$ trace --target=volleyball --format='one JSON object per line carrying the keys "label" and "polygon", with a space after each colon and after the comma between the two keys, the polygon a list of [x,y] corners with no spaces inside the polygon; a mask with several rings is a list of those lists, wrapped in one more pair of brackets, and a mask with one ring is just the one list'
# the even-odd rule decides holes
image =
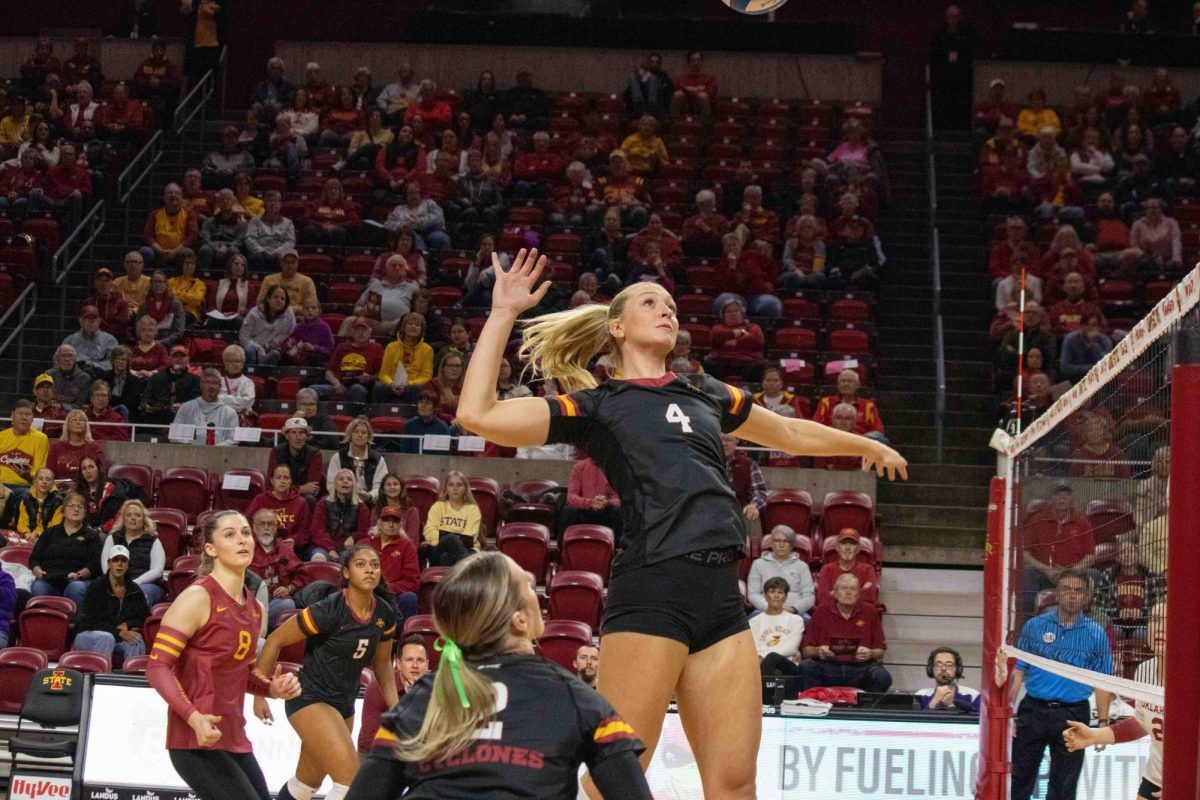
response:
{"label": "volleyball", "polygon": [[723,3],[731,9],[743,14],[752,15],[757,15],[774,11],[783,6],[788,0],[722,0]]}

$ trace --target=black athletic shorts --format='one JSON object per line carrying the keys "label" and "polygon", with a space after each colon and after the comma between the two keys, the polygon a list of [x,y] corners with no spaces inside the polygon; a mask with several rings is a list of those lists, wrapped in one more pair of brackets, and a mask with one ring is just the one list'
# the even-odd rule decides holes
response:
{"label": "black athletic shorts", "polygon": [[[687,645],[690,653],[699,652],[728,637],[750,629],[739,589],[739,560],[720,557],[713,559],[698,558],[696,553],[626,570],[610,580],[601,635],[620,632],[633,632],[669,638]],[[717,561],[717,564],[700,563],[705,560]]]}
{"label": "black athletic shorts", "polygon": [[288,717],[313,704],[322,703],[332,706],[343,719],[352,718],[355,713],[355,697],[331,699],[302,691],[300,695],[292,699],[285,701],[285,711]]}
{"label": "black athletic shorts", "polygon": [[1154,792],[1161,792],[1161,787],[1155,784],[1146,778],[1142,778],[1138,791],[1138,797],[1150,800],[1154,800]]}

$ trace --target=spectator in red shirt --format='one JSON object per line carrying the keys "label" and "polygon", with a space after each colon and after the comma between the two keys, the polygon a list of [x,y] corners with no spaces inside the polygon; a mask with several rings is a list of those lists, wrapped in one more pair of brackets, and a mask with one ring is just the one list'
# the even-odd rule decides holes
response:
{"label": "spectator in red shirt", "polygon": [[33,147],[28,147],[21,153],[18,167],[8,166],[0,169],[0,212],[18,220],[23,218],[29,212],[38,212],[42,197],[41,188],[43,181],[42,172],[36,168],[37,152]]}
{"label": "spectator in red shirt", "polygon": [[718,89],[717,77],[703,71],[703,54],[697,51],[687,53],[687,68],[675,78],[675,91],[671,100],[671,113],[674,118],[689,113],[697,113],[707,118],[711,116]]}
{"label": "spectator in red shirt", "polygon": [[724,316],[724,310],[731,299],[741,300],[743,309],[748,308],[753,315],[774,318],[779,317],[782,311],[782,302],[774,293],[774,279],[779,269],[769,254],[771,248],[764,244],[762,248],[755,246],[743,251],[741,241],[737,234],[730,233],[721,238],[725,258],[716,265],[719,270],[719,294],[714,302],[714,313]]}
{"label": "spectator in red shirt", "polygon": [[133,88],[139,98],[147,98],[159,113],[164,109],[179,90],[180,79],[178,67],[167,57],[165,44],[160,40],[155,39],[151,45],[151,55],[139,65],[133,77]]}
{"label": "spectator in red shirt", "polygon": [[1150,84],[1141,96],[1141,106],[1147,122],[1152,126],[1179,120],[1181,99],[1179,90],[1175,86],[1168,70],[1164,68],[1157,68]]}
{"label": "spectator in red shirt", "polygon": [[[81,407],[89,422],[89,430],[92,438],[98,441],[129,441],[129,429],[123,424],[127,419],[110,405],[111,395],[110,385],[107,381],[99,379],[93,382],[90,388],[88,404]],[[92,427],[91,423],[107,423]]]}
{"label": "spectator in red shirt", "polygon": [[1071,175],[1069,163],[1065,157],[1056,156],[1050,163],[1046,173],[1035,181],[1034,186],[1035,201],[1039,203],[1034,212],[1039,220],[1054,220],[1073,225],[1082,225],[1085,219],[1083,209],[1084,196],[1077,181]]}
{"label": "spectator in red shirt", "polygon": [[892,683],[892,677],[882,663],[887,648],[878,608],[860,599],[859,579],[853,574],[842,574],[835,582],[833,602],[821,603],[819,599],[803,637],[801,653],[804,658],[800,665],[801,690],[824,686],[851,686],[873,692],[887,692]]}
{"label": "spectator in red shirt", "polygon": [[84,204],[91,199],[93,192],[91,177],[88,168],[78,162],[75,147],[70,144],[64,144],[59,149],[59,159],[58,164],[49,168],[43,181],[40,198],[40,204],[65,209],[65,230],[71,230],[77,226],[80,220]]}
{"label": "spectator in red shirt", "polygon": [[695,197],[697,213],[686,220],[683,225],[681,246],[684,253],[692,257],[714,256],[721,252],[721,239],[730,229],[730,221],[716,210],[717,202],[715,193],[710,189],[702,189]]}
{"label": "spectator in red shirt", "polygon": [[197,219],[197,225],[201,224],[213,213],[214,205],[214,193],[204,189],[202,185],[203,181],[203,176],[199,168],[191,167],[186,170],[183,177],[182,196],[184,206],[190,210]]}
{"label": "spectator in red shirt", "polygon": [[[1034,270],[1046,283],[1048,299],[1057,299],[1054,295],[1057,290],[1057,285],[1066,272],[1078,270],[1090,287],[1096,284],[1096,274],[1094,261],[1090,253],[1084,246],[1075,227],[1064,224],[1058,229]],[[1077,263],[1064,260],[1063,251],[1071,250],[1077,259]]]}
{"label": "spectator in red shirt", "polygon": [[760,326],[745,318],[746,305],[738,296],[731,296],[721,305],[720,312],[721,322],[713,326],[710,336],[710,351],[704,362],[706,371],[718,377],[737,371],[750,380],[758,380],[764,365],[765,337]]}
{"label": "spectator in red shirt", "polygon": [[420,583],[420,576],[417,550],[415,545],[402,529],[405,513],[402,509],[390,505],[380,511],[377,527],[377,536],[373,543],[380,554],[382,573],[388,589],[394,596],[393,605],[403,619],[416,615],[418,611],[417,593]]}
{"label": "spectator in red shirt", "polygon": [[996,78],[989,83],[987,99],[983,102],[976,105],[973,116],[974,126],[977,132],[985,133],[990,136],[995,133],[1002,118],[1015,119],[1019,113],[1020,109],[1017,105],[1008,100],[1006,93],[1006,85],[1002,79]]}
{"label": "spectator in red shirt", "polygon": [[322,398],[335,397],[353,402],[367,403],[373,385],[382,365],[383,347],[370,339],[376,327],[374,321],[363,315],[354,319],[351,325],[351,339],[337,344],[330,357],[325,372],[326,383],[312,386]]}
{"label": "spectator in red shirt", "polygon": [[989,277],[994,281],[1002,280],[1010,275],[1012,262],[1022,258],[1029,265],[1037,264],[1040,258],[1040,253],[1036,245],[1028,240],[1027,235],[1028,230],[1025,220],[1019,216],[1010,216],[1005,223],[1006,237],[992,245],[989,254]]}
{"label": "spectator in red shirt", "polygon": [[1095,544],[1089,519],[1074,509],[1072,488],[1069,482],[1063,480],[1055,488],[1051,497],[1049,510],[1037,512],[1024,523],[1022,534],[1024,573],[1021,606],[1025,613],[1032,613],[1036,606],[1038,593],[1045,589],[1054,588],[1058,575],[1067,568],[1089,571],[1094,585],[1098,573],[1091,569],[1095,556]]}
{"label": "spectator in red shirt", "polygon": [[745,188],[743,194],[743,203],[741,209],[734,217],[732,221],[735,230],[744,242],[759,240],[775,245],[779,237],[780,228],[778,215],[763,206],[763,191],[760,185],[750,185]]}
{"label": "spectator in red shirt", "polygon": [[547,196],[550,186],[560,181],[563,175],[564,165],[562,158],[550,150],[550,135],[544,131],[538,131],[532,136],[533,150],[518,155],[514,165],[513,176],[516,182],[513,187],[513,195],[515,199],[543,198]]}
{"label": "spectator in red shirt", "polygon": [[321,197],[311,202],[306,209],[301,238],[305,244],[321,245],[344,246],[359,224],[359,215],[357,204],[345,196],[343,185],[338,178],[330,178],[325,181]]}
{"label": "spectator in red shirt", "polygon": [[[393,660],[393,666],[395,670],[395,683],[398,694],[403,697],[419,679],[429,672],[429,661],[424,638],[419,634],[411,634],[404,638]],[[376,680],[371,679],[366,687],[361,714],[361,721],[357,744],[358,752],[365,755],[371,752],[382,714],[390,709]]]}
{"label": "spectator in red shirt", "polygon": [[620,499],[599,467],[588,456],[580,454],[573,466],[570,475],[566,505],[563,511],[562,529],[577,524],[590,524],[603,525],[611,528],[619,541],[622,528],[621,523]]}
{"label": "spectator in red shirt", "polygon": [[[453,197],[457,187],[457,179],[456,170],[458,161],[457,157],[448,152],[441,152],[436,156],[433,172],[420,172],[414,175],[410,173],[408,186],[417,185],[421,191],[417,201],[427,198],[440,205]],[[406,187],[404,202],[411,206],[415,202]],[[447,236],[446,246],[435,247],[434,249],[448,249],[449,241]]]}
{"label": "spectator in red shirt", "polygon": [[405,201],[403,189],[405,181],[410,175],[416,176],[424,171],[426,163],[424,147],[416,141],[413,126],[405,124],[399,127],[394,138],[385,145],[379,148],[374,162],[375,170],[375,199],[379,202],[394,205]]}
{"label": "spectator in red shirt", "polygon": [[103,110],[102,128],[114,142],[133,142],[142,134],[145,123],[144,106],[138,101],[129,99],[129,88],[123,82],[117,84],[112,91],[112,97]]}
{"label": "spectator in red shirt", "polygon": [[591,176],[585,164],[580,161],[572,161],[567,167],[565,173],[567,180],[566,185],[556,187],[552,193],[549,205],[550,214],[549,219],[552,225],[568,227],[578,227],[583,225],[591,191]]}
{"label": "spectator in red shirt", "polygon": [[823,565],[818,573],[816,595],[816,604],[820,605],[835,601],[835,586],[839,577],[844,574],[852,574],[858,579],[859,591],[862,600],[873,605],[879,605],[878,577],[873,566],[859,559],[861,548],[859,531],[852,527],[845,527],[839,532],[836,545],[838,560]]}
{"label": "spectator in red shirt", "polygon": [[854,369],[845,369],[840,372],[837,379],[837,395],[823,397],[818,404],[813,416],[814,421],[831,426],[833,422],[833,410],[836,405],[843,403],[853,406],[857,414],[857,424],[854,432],[882,441],[886,441],[883,424],[876,404],[872,401],[858,396],[861,383],[860,377]]}
{"label": "spectator in red shirt", "polygon": [[93,439],[86,413],[80,409],[75,409],[66,414],[59,438],[51,445],[46,465],[54,474],[55,480],[68,479],[74,481],[78,474],[81,461],[86,457],[95,459],[99,463],[103,462],[104,454],[102,448]]}
{"label": "spectator in red shirt", "polygon": [[[1085,298],[1086,285],[1083,277],[1078,271],[1070,271],[1063,275],[1061,285],[1066,297],[1050,306],[1049,315],[1052,330],[1058,336],[1064,336],[1079,329],[1085,316],[1092,314],[1100,314],[1099,306]],[[1064,260],[1075,254],[1071,251],[1064,251]]]}
{"label": "spectator in red shirt", "polygon": [[324,79],[318,62],[311,61],[306,64],[304,72],[304,81],[302,86],[308,94],[311,106],[315,110],[323,110],[332,105],[334,92],[330,82]]}
{"label": "spectator in red shirt", "polygon": [[[858,434],[858,413],[856,407],[848,403],[837,403],[832,409],[830,426],[839,430]],[[846,456],[819,456],[813,458],[813,468],[820,469],[842,471],[862,470],[862,459],[858,457]]]}
{"label": "spectator in red shirt", "polygon": [[1017,213],[1027,213],[1032,209],[1033,201],[1031,176],[1024,165],[1014,153],[1005,153],[1001,158],[1001,163],[997,166],[989,166],[981,169],[981,197],[984,202],[984,209],[986,214]]}
{"label": "spectator in red shirt", "polygon": [[94,291],[83,304],[95,306],[100,316],[100,329],[114,336],[120,341],[125,341],[129,335],[129,322],[130,310],[128,301],[114,288],[112,271],[106,267],[101,267],[94,273]]}
{"label": "spectator in red shirt", "polygon": [[304,562],[295,554],[291,540],[278,535],[278,523],[274,509],[264,507],[247,514],[252,524],[256,541],[250,567],[266,584],[269,599],[268,606],[269,627],[274,628],[280,623],[282,615],[295,610],[293,595],[304,586],[305,581],[300,566]]}
{"label": "spectator in red shirt", "polygon": [[328,553],[324,550],[311,548],[309,540],[310,510],[308,503],[293,484],[290,467],[285,464],[278,464],[269,476],[270,484],[268,488],[252,500],[246,513],[251,519],[259,509],[269,509],[275,513],[278,526],[282,534],[291,540],[297,555],[307,560],[322,561],[327,560]]}
{"label": "spectator in red shirt", "polygon": [[411,124],[414,116],[419,114],[423,119],[427,130],[439,132],[451,126],[452,108],[448,102],[439,98],[436,83],[430,79],[425,79],[420,82],[417,101],[408,105],[404,112],[404,122]]}
{"label": "spectator in red shirt", "polygon": [[662,257],[660,243],[656,241],[650,241],[645,244],[644,250],[640,258],[630,258],[627,284],[638,282],[654,282],[663,287],[669,294],[674,295],[676,288],[676,284],[672,276],[671,271]]}
{"label": "spectator in red shirt", "polygon": [[627,155],[620,149],[611,151],[609,158],[609,174],[596,179],[593,185],[592,198],[594,204],[589,208],[587,221],[589,226],[599,227],[601,218],[607,208],[616,207],[620,210],[622,227],[641,230],[648,221],[650,198],[643,179],[631,172]]}
{"label": "spectator in red shirt", "polygon": [[678,236],[665,228],[661,215],[652,212],[648,220],[646,228],[634,236],[630,242],[627,252],[628,257],[631,262],[639,261],[644,259],[646,248],[649,243],[654,242],[658,244],[660,257],[667,267],[673,270],[680,265],[683,255]]}
{"label": "spectator in red shirt", "polygon": [[1069,472],[1071,477],[1098,479],[1128,479],[1131,473],[1128,457],[1122,449],[1113,443],[1111,430],[1105,418],[1099,415],[1091,414],[1087,418],[1083,426],[1084,441],[1080,447],[1071,452]]}

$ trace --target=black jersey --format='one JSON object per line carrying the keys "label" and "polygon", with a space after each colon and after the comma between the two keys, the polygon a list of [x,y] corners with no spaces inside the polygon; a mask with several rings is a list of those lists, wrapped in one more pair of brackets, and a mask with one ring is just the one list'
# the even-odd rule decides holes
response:
{"label": "black jersey", "polygon": [[746,392],[705,375],[678,376],[670,373],[657,380],[610,380],[597,388],[547,398],[551,415],[548,442],[578,445],[599,465],[622,500],[623,548],[612,566],[614,575],[633,566],[654,563],[701,550],[743,545],[745,536],[742,514],[731,486],[720,436],[741,427],[750,413],[751,399]]}
{"label": "black jersey", "polygon": [[298,675],[304,697],[325,700],[335,705],[353,704],[359,690],[359,680],[363,668],[371,663],[377,646],[394,638],[397,624],[395,612],[389,604],[373,597],[374,604],[368,619],[356,618],[348,604],[345,590],[332,594],[314,605],[304,608],[297,616],[300,628],[309,637],[302,667]]}
{"label": "black jersey", "polygon": [[[606,759],[628,751],[640,754],[645,748],[632,729],[614,710],[602,695],[560,667],[536,655],[509,654],[472,666],[494,684],[498,709],[492,721],[478,730],[473,742],[464,750],[444,760],[405,764],[406,799],[441,798],[448,800],[529,798],[573,800],[577,797],[579,765],[594,767]],[[428,674],[415,684],[394,709],[383,715],[373,756],[387,755],[397,736],[408,737],[419,732],[428,706],[434,675]]]}

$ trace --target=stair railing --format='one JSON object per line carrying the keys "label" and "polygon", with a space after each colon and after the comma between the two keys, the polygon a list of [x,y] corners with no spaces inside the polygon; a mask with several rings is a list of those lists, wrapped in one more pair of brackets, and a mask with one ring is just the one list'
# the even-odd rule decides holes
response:
{"label": "stair railing", "polygon": [[937,464],[944,461],[945,418],[946,414],[946,366],[943,316],[941,307],[942,291],[939,230],[937,217],[938,205],[930,72],[927,65],[925,75],[925,149],[928,174],[928,209],[932,275],[932,309],[934,328],[934,348],[936,375],[935,420],[935,443]]}
{"label": "stair railing", "polygon": [[130,230],[131,200],[136,192],[146,180],[163,155],[164,145],[163,130],[158,130],[134,157],[118,177],[116,198],[118,206],[124,209],[124,231]]}
{"label": "stair railing", "polygon": [[0,318],[0,332],[6,331],[11,324],[12,329],[0,343],[0,358],[4,357],[10,346],[15,340],[17,344],[17,351],[16,360],[18,364],[23,364],[24,336],[26,327],[33,318],[37,309],[37,282],[30,282]]}
{"label": "stair railing", "polygon": [[51,259],[51,285],[59,290],[58,319],[60,327],[66,327],[68,318],[74,318],[75,312],[67,308],[67,277],[75,266],[85,255],[90,253],[92,246],[105,227],[107,212],[107,202],[102,200],[95,204],[71,233],[62,243]]}

